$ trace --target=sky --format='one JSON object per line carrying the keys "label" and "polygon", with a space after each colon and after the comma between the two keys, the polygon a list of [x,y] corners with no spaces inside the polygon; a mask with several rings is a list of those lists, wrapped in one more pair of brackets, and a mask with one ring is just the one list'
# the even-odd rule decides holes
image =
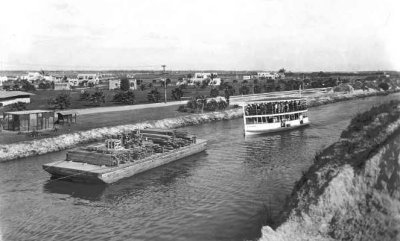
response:
{"label": "sky", "polygon": [[68,0],[0,0],[0,70],[72,70],[92,70],[125,69],[160,70],[163,63],[171,70],[276,70],[283,68],[293,71],[351,71],[374,70],[400,70],[400,4],[395,0],[229,0]]}

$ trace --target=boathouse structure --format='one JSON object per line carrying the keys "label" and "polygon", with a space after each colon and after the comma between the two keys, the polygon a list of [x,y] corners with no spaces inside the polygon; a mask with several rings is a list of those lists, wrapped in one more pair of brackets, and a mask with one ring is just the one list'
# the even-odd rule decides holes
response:
{"label": "boathouse structure", "polygon": [[5,112],[3,115],[3,129],[11,131],[18,131],[22,132],[27,131],[27,132],[32,131],[49,130],[54,128],[54,111],[46,110],[26,110],[24,111],[19,111]]}

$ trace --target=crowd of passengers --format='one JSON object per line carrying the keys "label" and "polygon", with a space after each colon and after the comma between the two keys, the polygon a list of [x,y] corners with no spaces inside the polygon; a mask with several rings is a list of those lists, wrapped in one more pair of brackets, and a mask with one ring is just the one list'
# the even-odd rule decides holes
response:
{"label": "crowd of passengers", "polygon": [[291,112],[296,111],[303,110],[307,109],[306,101],[304,100],[289,100],[291,101],[272,102],[260,103],[248,104],[245,109],[245,113],[247,116],[254,115],[258,115],[273,114]]}

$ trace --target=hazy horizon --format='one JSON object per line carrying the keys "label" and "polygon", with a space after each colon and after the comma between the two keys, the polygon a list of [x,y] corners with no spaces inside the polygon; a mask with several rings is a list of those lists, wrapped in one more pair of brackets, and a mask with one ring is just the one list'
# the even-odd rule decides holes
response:
{"label": "hazy horizon", "polygon": [[360,1],[329,0],[325,1],[311,0],[296,1],[282,0],[258,0],[248,1],[206,0],[200,1],[168,0],[131,1],[127,0],[107,1],[71,1],[61,0],[57,1],[45,0],[33,1],[17,0],[15,1],[3,1],[0,19],[0,30],[2,34],[0,41],[0,71],[34,70],[61,71],[93,71],[122,70],[133,71],[161,70],[161,64],[166,64],[169,71],[190,71],[215,70],[238,71],[276,70],[283,68],[293,72],[333,71],[337,72],[370,71],[395,71],[400,69],[400,38],[398,32],[400,21],[399,4],[394,0],[378,1],[374,0]]}

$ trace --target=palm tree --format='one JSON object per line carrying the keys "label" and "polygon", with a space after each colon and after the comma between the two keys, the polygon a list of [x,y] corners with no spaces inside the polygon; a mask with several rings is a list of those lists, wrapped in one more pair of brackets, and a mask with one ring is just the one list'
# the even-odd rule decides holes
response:
{"label": "palm tree", "polygon": [[207,102],[207,98],[205,96],[201,95],[202,96],[198,96],[196,99],[197,105],[197,107],[201,107],[201,113],[203,113],[204,107]]}

